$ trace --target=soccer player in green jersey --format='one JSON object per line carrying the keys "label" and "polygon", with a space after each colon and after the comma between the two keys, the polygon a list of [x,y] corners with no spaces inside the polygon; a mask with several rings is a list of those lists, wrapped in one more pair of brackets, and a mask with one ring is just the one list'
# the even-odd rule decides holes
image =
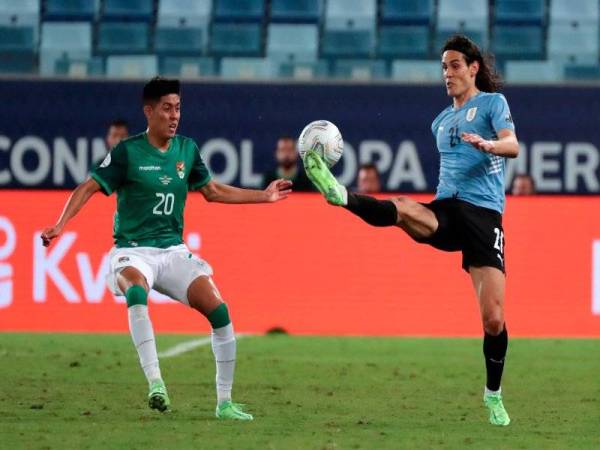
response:
{"label": "soccer player in green jersey", "polygon": [[228,310],[211,278],[212,269],[208,263],[192,255],[182,240],[183,212],[188,191],[200,191],[209,202],[232,203],[255,203],[276,202],[286,198],[291,191],[291,182],[281,179],[275,180],[264,190],[239,189],[213,180],[201,157],[196,143],[192,139],[175,134],[180,118],[180,81],[156,77],[146,84],[143,91],[143,109],[148,125],[146,132],[121,141],[91,173],[90,177],[74,190],[56,224],[44,230],[41,236],[44,245],[48,246],[63,230],[69,220],[75,216],[92,195],[101,190],[106,195],[117,192],[117,210],[114,220],[114,235],[115,246],[111,252],[108,283],[114,293],[126,296],[130,332],[149,386],[148,404],[152,408],[163,412],[169,408],[170,402],[160,370],[153,329],[148,313],[147,298],[149,290],[153,288],[197,310],[208,319],[212,327],[212,347],[216,362],[217,417],[223,419],[252,420],[253,416],[243,411],[241,405],[232,402],[231,398],[236,352],[236,341]]}

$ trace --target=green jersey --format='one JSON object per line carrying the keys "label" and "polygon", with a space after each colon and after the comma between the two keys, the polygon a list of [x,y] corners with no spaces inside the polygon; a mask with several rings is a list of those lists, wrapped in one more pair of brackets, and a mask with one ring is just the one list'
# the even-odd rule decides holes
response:
{"label": "green jersey", "polygon": [[120,142],[91,173],[91,177],[98,182],[104,194],[109,195],[115,190],[117,197],[117,209],[114,219],[114,238],[116,247],[134,247],[141,246],[162,248],[182,244],[183,214],[188,190],[198,190],[210,181],[211,176],[200,155],[198,147],[192,139],[177,135],[171,140],[167,151],[163,152],[149,143],[146,133],[141,133]]}

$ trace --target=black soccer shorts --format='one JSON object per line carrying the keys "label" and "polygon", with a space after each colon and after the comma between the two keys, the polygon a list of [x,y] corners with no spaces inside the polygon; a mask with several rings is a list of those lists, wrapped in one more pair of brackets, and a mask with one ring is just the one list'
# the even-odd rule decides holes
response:
{"label": "black soccer shorts", "polygon": [[480,267],[489,266],[497,268],[506,274],[504,251],[505,243],[502,225],[502,215],[498,212],[487,208],[479,207],[464,201],[452,198],[433,201],[423,205],[434,212],[440,226],[430,238],[416,240],[444,251],[462,251],[462,268],[468,272],[470,267]]}

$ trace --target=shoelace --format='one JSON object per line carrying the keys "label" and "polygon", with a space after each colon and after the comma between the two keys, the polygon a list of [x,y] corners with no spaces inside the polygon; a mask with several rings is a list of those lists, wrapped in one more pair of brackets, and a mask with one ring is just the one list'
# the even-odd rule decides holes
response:
{"label": "shoelace", "polygon": [[491,395],[488,399],[489,403],[490,402],[493,409],[493,413],[496,415],[501,416],[503,417],[507,415],[507,414],[503,406],[502,399],[498,397],[492,396]]}

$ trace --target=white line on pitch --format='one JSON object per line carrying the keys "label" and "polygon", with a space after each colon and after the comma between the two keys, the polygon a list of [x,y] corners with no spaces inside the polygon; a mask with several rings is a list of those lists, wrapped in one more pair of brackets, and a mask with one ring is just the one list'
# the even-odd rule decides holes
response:
{"label": "white line on pitch", "polygon": [[[177,356],[203,346],[210,345],[211,341],[211,336],[201,338],[182,342],[162,352],[159,352],[158,355],[161,358],[168,358]],[[236,334],[236,340],[239,340],[249,335],[247,334]]]}

